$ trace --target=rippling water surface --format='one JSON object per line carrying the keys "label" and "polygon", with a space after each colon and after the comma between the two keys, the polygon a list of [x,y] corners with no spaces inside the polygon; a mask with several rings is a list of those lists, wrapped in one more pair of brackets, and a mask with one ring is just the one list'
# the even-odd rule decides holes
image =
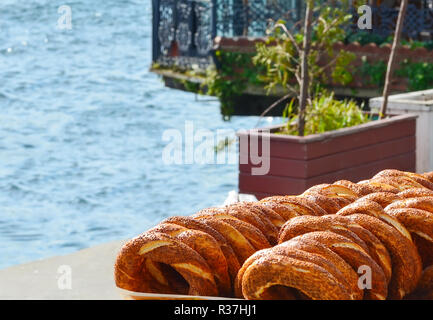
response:
{"label": "rippling water surface", "polygon": [[[194,95],[165,88],[159,78],[149,72],[151,49],[151,0],[74,0],[66,2],[55,0],[0,0],[0,268],[37,259],[70,252],[104,242],[135,236],[167,216],[176,214],[187,215],[201,208],[222,203],[230,190],[237,189],[237,165],[162,165],[162,152],[167,143],[161,138],[165,129],[184,129],[186,119],[194,122],[195,129],[247,128],[255,124],[258,118],[235,118],[230,122],[222,122],[218,102],[201,97],[198,102]],[[72,30],[57,29],[58,8],[66,3],[72,10]]]}

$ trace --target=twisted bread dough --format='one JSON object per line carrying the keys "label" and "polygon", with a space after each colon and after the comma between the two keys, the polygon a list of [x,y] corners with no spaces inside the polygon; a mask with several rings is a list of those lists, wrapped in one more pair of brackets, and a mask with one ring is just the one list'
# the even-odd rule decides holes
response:
{"label": "twisted bread dough", "polygon": [[272,197],[269,197],[261,200],[261,202],[273,202],[286,205],[292,208],[300,215],[322,215],[327,213],[321,207],[309,200],[302,197],[288,196],[276,196]]}
{"label": "twisted bread dough", "polygon": [[176,224],[192,230],[196,230],[204,232],[208,234],[214,238],[218,242],[227,262],[228,270],[231,280],[232,284],[240,268],[240,264],[236,256],[232,247],[225,237],[217,231],[204,222],[188,217],[175,216],[165,219],[162,223],[167,223]]}
{"label": "twisted bread dough", "polygon": [[412,189],[408,189],[397,194],[397,196],[401,199],[417,198],[422,197],[432,197],[433,195],[433,191],[423,188],[414,188]]}
{"label": "twisted bread dough", "polygon": [[[304,260],[299,260],[300,253],[296,259],[286,255],[272,254],[263,255],[249,265],[243,273],[242,282],[242,292],[245,298],[250,299],[281,299],[281,290],[272,290],[276,286],[285,287],[297,289],[311,299],[330,300],[350,300],[352,296],[347,287],[339,281],[335,275],[325,269],[325,264],[320,265],[323,260],[315,259],[314,263]],[[312,255],[304,255],[305,259],[314,259]]]}
{"label": "twisted bread dough", "polygon": [[[415,244],[417,244],[418,250],[422,260],[425,267],[429,266],[431,263],[431,259],[433,256],[433,213],[419,209],[407,208],[403,208],[395,209],[389,208],[385,210],[389,215],[393,216],[399,220],[410,232],[420,238],[415,239]],[[425,241],[421,241],[422,238]]]}
{"label": "twisted bread dough", "polygon": [[[377,203],[383,208],[384,208],[393,202],[399,200],[403,198],[400,193],[398,194],[393,193],[389,192],[374,192],[376,193],[371,193],[366,195],[358,200],[358,201],[367,200],[372,201]],[[415,189],[408,189],[408,191],[413,190]]]}
{"label": "twisted bread dough", "polygon": [[[248,299],[272,299],[276,298],[293,299],[401,299],[413,292],[423,292],[423,296],[433,295],[433,289],[424,289],[432,278],[426,270],[420,282],[423,264],[427,271],[433,263],[433,228],[431,222],[433,215],[433,173],[419,174],[395,170],[383,170],[371,179],[355,183],[345,180],[314,186],[297,196],[276,196],[266,198],[258,202],[240,203],[220,208],[208,208],[188,217],[172,217],[125,244],[116,259],[115,270],[116,285],[127,290],[144,292],[231,296],[244,297]],[[372,290],[361,290],[358,286],[358,267],[368,265],[372,268],[373,286]]]}
{"label": "twisted bread dough", "polygon": [[422,269],[422,264],[421,259],[415,246],[411,240],[404,236],[394,228],[388,224],[376,218],[363,214],[353,214],[346,217],[372,233],[383,243],[390,253],[392,262],[392,276],[389,289],[389,298],[394,299],[401,299],[407,294],[411,293],[416,287],[421,275]]}
{"label": "twisted bread dough", "polygon": [[380,172],[373,177],[373,179],[377,178],[378,177],[406,177],[418,183],[424,187],[433,190],[433,183],[428,179],[424,176],[416,173],[406,172],[393,169],[388,169]]}
{"label": "twisted bread dough", "polygon": [[[175,293],[195,295],[212,296],[217,295],[218,291],[214,279],[212,272],[204,259],[193,249],[172,237],[161,233],[153,232],[141,235],[129,241],[126,245],[122,247],[120,254],[121,259],[117,259],[115,266],[116,284],[126,290],[144,292],[158,292]],[[150,281],[149,272],[143,272],[143,268],[152,268],[153,264],[148,265],[144,264],[149,260],[169,266],[182,276],[186,284],[181,281],[176,281],[176,275],[172,271],[162,270],[154,270],[154,281]]]}
{"label": "twisted bread dough", "polygon": [[388,292],[388,284],[384,272],[380,267],[370,256],[364,249],[355,242],[345,237],[332,232],[327,231],[325,232],[311,232],[301,236],[307,239],[312,239],[322,243],[341,257],[357,272],[361,266],[367,266],[371,268],[372,282],[372,288],[366,292],[368,298],[371,299],[385,300]]}
{"label": "twisted bread dough", "polygon": [[157,226],[149,230],[148,233],[156,232],[166,234],[187,245],[198,253],[206,261],[213,273],[219,292],[225,296],[229,296],[231,292],[231,283],[228,272],[228,264],[219,244],[212,236],[207,233],[201,231],[188,229],[176,224],[162,223]]}
{"label": "twisted bread dough", "polygon": [[380,240],[370,232],[359,225],[344,217],[332,215],[317,217],[301,217],[288,221],[281,230],[279,242],[281,243],[302,234],[315,231],[331,231],[335,233],[346,237],[350,239],[367,251],[370,255],[381,268],[386,278],[386,282],[389,283],[392,274],[391,263],[391,259],[387,250]]}
{"label": "twisted bread dough", "polygon": [[373,201],[361,198],[353,203],[340,210],[336,215],[347,216],[353,214],[363,214],[375,217],[391,225],[405,237],[412,241],[411,235],[407,230],[398,220],[391,216],[387,214],[379,204]]}

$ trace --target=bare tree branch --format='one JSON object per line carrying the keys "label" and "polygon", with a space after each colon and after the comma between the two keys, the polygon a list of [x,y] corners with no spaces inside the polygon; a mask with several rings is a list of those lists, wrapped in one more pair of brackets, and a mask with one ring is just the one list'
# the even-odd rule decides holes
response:
{"label": "bare tree branch", "polygon": [[394,39],[390,54],[386,75],[384,88],[383,95],[383,103],[380,112],[380,118],[386,117],[388,101],[391,79],[394,67],[394,62],[396,54],[397,49],[399,45],[400,40],[404,22],[406,11],[408,4],[408,0],[402,0],[401,3],[400,10],[398,18],[395,32]]}

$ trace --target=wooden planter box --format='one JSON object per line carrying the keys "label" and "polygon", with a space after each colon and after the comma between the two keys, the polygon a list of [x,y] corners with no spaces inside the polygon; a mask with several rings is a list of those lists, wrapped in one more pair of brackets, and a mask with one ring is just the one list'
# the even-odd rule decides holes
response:
{"label": "wooden planter box", "polygon": [[[415,171],[416,163],[416,115],[407,114],[392,116],[386,119],[374,121],[361,125],[325,133],[303,137],[275,134],[281,126],[269,127],[270,132],[262,132],[263,128],[237,132],[240,151],[239,178],[239,193],[254,194],[258,199],[273,195],[281,195],[300,194],[310,187],[322,183],[330,183],[343,179],[350,180],[355,182],[370,178],[380,170],[391,168],[410,171]],[[250,140],[258,141],[258,154],[270,163],[268,174],[263,175],[253,175],[251,169],[261,167],[252,163],[250,153]],[[262,154],[261,146],[264,135],[269,136],[270,142],[269,154]]]}

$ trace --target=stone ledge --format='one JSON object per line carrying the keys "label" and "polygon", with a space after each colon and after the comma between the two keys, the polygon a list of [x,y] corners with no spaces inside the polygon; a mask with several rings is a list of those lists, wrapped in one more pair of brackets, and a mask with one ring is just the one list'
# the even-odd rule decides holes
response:
{"label": "stone ledge", "polygon": [[[78,251],[68,255],[54,257],[7,268],[0,270],[0,299],[5,300],[114,300],[122,299],[114,284],[113,271],[114,261],[119,250],[126,240],[122,240],[104,244]],[[71,289],[59,289],[58,282],[61,275],[58,271],[58,268],[63,265],[69,266],[71,271]]]}

